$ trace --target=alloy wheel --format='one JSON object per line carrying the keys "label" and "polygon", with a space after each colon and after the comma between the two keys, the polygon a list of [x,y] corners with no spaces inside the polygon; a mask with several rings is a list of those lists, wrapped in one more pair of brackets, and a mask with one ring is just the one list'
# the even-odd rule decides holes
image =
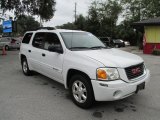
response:
{"label": "alloy wheel", "polygon": [[81,81],[77,80],[73,83],[72,88],[72,93],[76,101],[80,103],[84,103],[87,99],[87,90],[85,86]]}

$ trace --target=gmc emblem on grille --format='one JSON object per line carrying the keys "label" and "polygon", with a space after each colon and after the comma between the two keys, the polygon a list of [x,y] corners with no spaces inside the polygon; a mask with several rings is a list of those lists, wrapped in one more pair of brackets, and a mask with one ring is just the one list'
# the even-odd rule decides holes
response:
{"label": "gmc emblem on grille", "polygon": [[134,75],[140,73],[141,71],[142,70],[138,67],[139,68],[135,68],[130,71],[132,71],[132,75],[133,73]]}

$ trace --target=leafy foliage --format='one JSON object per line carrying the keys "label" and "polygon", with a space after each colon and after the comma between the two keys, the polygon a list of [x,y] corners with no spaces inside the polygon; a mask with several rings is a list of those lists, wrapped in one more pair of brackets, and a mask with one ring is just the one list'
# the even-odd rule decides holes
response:
{"label": "leafy foliage", "polygon": [[134,20],[141,20],[155,17],[160,16],[160,1],[158,0],[121,0],[122,6],[125,7],[126,14],[127,18]]}
{"label": "leafy foliage", "polygon": [[83,30],[88,31],[98,36],[113,36],[117,33],[114,32],[116,27],[116,22],[117,24],[118,17],[122,10],[122,8],[118,1],[113,1],[109,0],[108,2],[102,2],[94,1],[89,8],[88,12],[88,16],[86,17],[82,16],[84,15],[79,15],[78,14],[76,23],[71,23],[65,24],[61,26],[57,26],[60,28],[67,28]]}
{"label": "leafy foliage", "polygon": [[[88,31],[100,37],[104,37],[119,38],[128,41],[133,45],[138,45],[142,48],[143,32],[143,28],[139,29],[135,31],[132,25],[133,23],[141,20],[160,16],[160,4],[159,0],[112,0],[102,1],[100,2],[96,0],[97,1],[93,1],[89,8],[87,17],[85,17],[81,15],[77,16],[77,22],[75,23],[68,23],[58,27],[60,28],[64,28],[78,29]],[[117,23],[119,16],[122,16],[124,20],[118,25],[117,24]]]}
{"label": "leafy foliage", "polygon": [[28,13],[28,15],[37,15],[41,17],[43,19],[41,20],[46,20],[46,21],[51,19],[54,15],[55,9],[55,4],[56,4],[55,0],[1,0],[0,5],[1,3],[1,8],[4,10],[14,10],[16,16],[18,16],[22,15],[26,13]]}
{"label": "leafy foliage", "polygon": [[160,56],[160,49],[154,49],[152,53],[154,55]]}
{"label": "leafy foliage", "polygon": [[[100,37],[106,37],[117,38],[125,40],[130,41],[131,45],[138,45],[136,44],[142,45],[143,30],[135,31],[132,26],[131,26],[133,22],[136,22],[141,20],[160,16],[160,1],[158,0],[101,0],[103,1],[94,0],[88,9],[88,16],[78,15],[75,23],[67,23],[60,26],[57,26],[57,28],[70,29],[76,29],[81,30],[88,31]],[[54,16],[55,8],[55,0],[0,0],[0,4],[4,11],[5,10],[14,10],[16,15],[21,16],[26,13],[30,16],[32,15],[36,15],[41,16],[42,20],[49,20]],[[20,22],[21,26],[24,26],[19,29],[23,29],[20,33],[30,29],[24,25],[26,24],[28,25],[33,23],[27,23],[23,24],[23,22]],[[123,17],[123,21],[118,25],[117,23],[119,16]],[[19,17],[20,21],[26,21],[20,17]]]}
{"label": "leafy foliage", "polygon": [[28,16],[22,15],[18,17],[17,22],[17,33],[21,35],[22,35],[27,31],[35,30],[35,29],[40,27],[40,23],[36,21],[35,20],[32,16]]}

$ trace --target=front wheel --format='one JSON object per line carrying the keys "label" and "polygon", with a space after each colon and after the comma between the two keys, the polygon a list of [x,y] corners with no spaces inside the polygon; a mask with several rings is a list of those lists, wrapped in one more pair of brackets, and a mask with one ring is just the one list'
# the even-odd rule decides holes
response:
{"label": "front wheel", "polygon": [[88,80],[88,78],[82,75],[75,75],[71,78],[70,82],[70,86],[69,86],[71,97],[72,95],[72,99],[75,104],[82,108],[89,108],[93,105],[94,101],[94,98],[92,86],[90,80]]}

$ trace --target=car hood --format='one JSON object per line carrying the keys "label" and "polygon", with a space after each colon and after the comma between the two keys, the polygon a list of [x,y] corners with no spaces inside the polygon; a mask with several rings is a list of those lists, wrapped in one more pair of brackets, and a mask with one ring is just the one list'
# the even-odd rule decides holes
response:
{"label": "car hood", "polygon": [[76,53],[90,58],[100,62],[105,66],[108,67],[116,67],[123,68],[138,64],[143,62],[143,59],[140,57],[136,55],[120,50],[112,48],[113,49],[104,49],[96,50],[80,51],[76,51]]}

